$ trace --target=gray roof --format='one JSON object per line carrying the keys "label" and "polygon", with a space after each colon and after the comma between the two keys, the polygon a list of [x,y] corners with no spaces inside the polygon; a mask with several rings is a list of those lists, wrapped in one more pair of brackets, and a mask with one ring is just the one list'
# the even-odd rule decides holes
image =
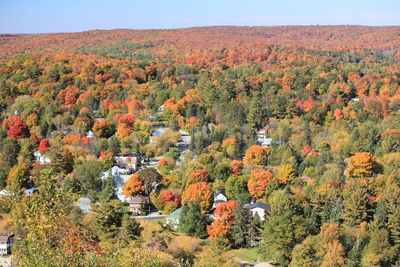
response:
{"label": "gray roof", "polygon": [[266,210],[270,210],[271,208],[271,206],[262,202],[258,202],[250,204],[249,204],[245,206],[245,208],[250,209],[256,208],[260,208]]}

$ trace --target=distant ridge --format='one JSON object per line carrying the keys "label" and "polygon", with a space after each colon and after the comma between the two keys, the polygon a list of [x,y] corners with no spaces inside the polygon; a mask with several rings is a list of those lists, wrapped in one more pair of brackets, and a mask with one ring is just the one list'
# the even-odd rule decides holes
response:
{"label": "distant ridge", "polygon": [[310,26],[214,26],[171,29],[156,29],[142,30],[126,29],[104,30],[94,30],[72,33],[24,34],[0,34],[0,57],[3,58],[25,53],[39,53],[47,51],[58,52],[75,52],[90,51],[94,48],[119,46],[127,44],[127,48],[142,49],[141,45],[145,43],[151,43],[151,47],[146,47],[146,51],[155,55],[162,53],[168,46],[172,45],[182,53],[197,49],[210,49],[226,47],[241,44],[249,44],[258,43],[291,46],[299,46],[316,48],[321,47],[334,50],[353,49],[371,49],[394,50],[400,49],[400,26],[373,26],[339,25],[325,26],[314,25]]}

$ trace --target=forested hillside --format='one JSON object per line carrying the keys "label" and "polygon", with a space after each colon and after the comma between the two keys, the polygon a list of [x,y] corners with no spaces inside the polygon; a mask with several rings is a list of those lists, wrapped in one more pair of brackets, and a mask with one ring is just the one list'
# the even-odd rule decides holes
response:
{"label": "forested hillside", "polygon": [[[0,232],[17,234],[12,258],[22,266],[235,266],[244,255],[258,255],[247,260],[268,262],[283,266],[396,266],[400,259],[400,27],[326,26],[236,27],[220,26],[164,30],[119,30],[72,33],[23,35],[0,34],[0,211],[2,215]],[[146,221],[149,211],[168,216],[157,223]],[[78,202],[83,198],[90,198],[90,212],[84,212]],[[253,206],[265,210],[265,216],[253,215]],[[179,224],[168,224],[168,218],[179,218]],[[222,192],[228,201],[213,198]]]}

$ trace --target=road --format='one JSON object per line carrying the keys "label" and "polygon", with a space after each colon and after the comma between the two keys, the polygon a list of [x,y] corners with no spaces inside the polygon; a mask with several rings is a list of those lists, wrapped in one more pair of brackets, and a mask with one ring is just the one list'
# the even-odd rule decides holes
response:
{"label": "road", "polygon": [[151,213],[146,216],[135,216],[136,219],[142,219],[140,220],[151,221],[162,220],[166,218],[166,216],[164,215],[159,215],[159,213],[157,212],[153,212]]}

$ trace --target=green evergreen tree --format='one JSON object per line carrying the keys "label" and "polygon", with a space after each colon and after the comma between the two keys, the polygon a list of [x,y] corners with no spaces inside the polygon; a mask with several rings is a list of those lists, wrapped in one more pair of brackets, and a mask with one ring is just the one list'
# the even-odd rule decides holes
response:
{"label": "green evergreen tree", "polygon": [[249,127],[252,131],[255,131],[263,127],[263,120],[266,112],[265,111],[265,107],[266,105],[263,99],[261,92],[258,92],[253,98],[251,102],[250,101],[249,109],[247,117],[247,123]]}
{"label": "green evergreen tree", "polygon": [[206,215],[202,214],[200,205],[199,201],[193,201],[189,202],[185,202],[182,208],[182,214],[180,220],[180,230],[188,235],[198,237],[202,237],[207,236],[206,228],[207,224],[207,220]]}
{"label": "green evergreen tree", "polygon": [[122,218],[122,224],[121,222],[122,228],[122,229],[126,234],[129,238],[133,240],[138,238],[139,237],[141,232],[143,229],[137,221],[137,220],[133,218],[128,214],[124,214]]}
{"label": "green evergreen tree", "polygon": [[295,203],[295,202],[291,196],[286,194],[281,197],[278,202],[273,205],[264,227],[264,230],[262,236],[262,242],[260,247],[260,251],[265,259],[270,260],[279,265],[286,266],[289,264],[291,257],[291,252],[294,246],[302,241],[309,233],[308,224],[307,220],[302,217],[302,211],[299,205]]}
{"label": "green evergreen tree", "polygon": [[369,192],[368,186],[365,182],[358,180],[353,179],[351,183],[347,184],[345,190],[343,194],[343,208],[341,216],[345,225],[353,227],[358,226],[361,222],[370,220],[370,214],[371,210],[370,203],[367,197]]}
{"label": "green evergreen tree", "polygon": [[98,229],[99,233],[98,232],[99,237],[105,240],[116,236],[121,226],[122,216],[121,210],[122,208],[121,202],[118,200],[113,200],[106,203],[100,203],[99,206],[95,207],[94,210],[96,213],[96,228]]}
{"label": "green evergreen tree", "polygon": [[243,248],[244,247],[250,247],[253,243],[255,239],[256,235],[256,227],[254,224],[251,212],[244,207],[244,203],[243,201],[247,196],[243,196],[239,204],[234,211],[234,222],[230,230],[230,233],[235,246]]}
{"label": "green evergreen tree", "polygon": [[391,242],[399,247],[400,245],[400,197],[399,199],[400,193],[400,188],[399,186],[395,184],[390,184],[392,185],[388,186],[385,192],[385,198],[387,202],[387,206],[388,228],[390,236]]}
{"label": "green evergreen tree", "polygon": [[110,173],[109,173],[107,177],[102,183],[102,190],[99,195],[99,198],[100,202],[107,202],[115,197],[115,183],[114,179]]}

